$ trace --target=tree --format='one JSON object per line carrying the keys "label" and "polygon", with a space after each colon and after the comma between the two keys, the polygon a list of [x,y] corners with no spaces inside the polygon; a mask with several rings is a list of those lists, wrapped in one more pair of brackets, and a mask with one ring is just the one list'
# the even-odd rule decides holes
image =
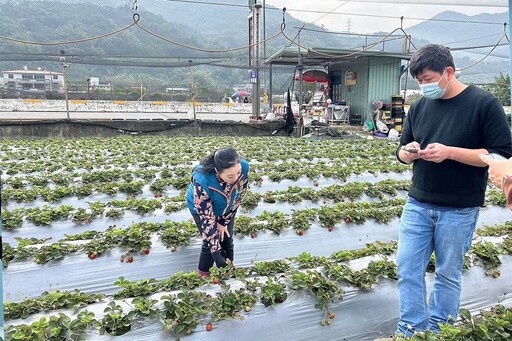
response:
{"label": "tree", "polygon": [[495,78],[495,82],[484,86],[484,89],[488,91],[495,96],[501,101],[503,106],[509,106],[511,102],[510,99],[510,75],[504,76],[501,72],[500,75]]}

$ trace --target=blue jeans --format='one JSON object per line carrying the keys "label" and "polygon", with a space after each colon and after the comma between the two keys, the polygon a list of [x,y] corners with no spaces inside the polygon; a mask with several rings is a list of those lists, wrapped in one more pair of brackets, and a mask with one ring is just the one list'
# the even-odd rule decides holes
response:
{"label": "blue jeans", "polygon": [[[400,304],[400,320],[398,324],[397,333],[410,337],[417,331],[431,330],[439,333],[439,323],[453,322],[457,318],[460,301],[462,268],[465,254],[471,246],[472,238],[479,213],[479,207],[459,208],[436,207],[429,209],[419,206],[409,200],[404,207],[401,219],[397,254],[398,284]],[[425,274],[432,252],[435,252],[436,266],[435,278],[427,306]]]}

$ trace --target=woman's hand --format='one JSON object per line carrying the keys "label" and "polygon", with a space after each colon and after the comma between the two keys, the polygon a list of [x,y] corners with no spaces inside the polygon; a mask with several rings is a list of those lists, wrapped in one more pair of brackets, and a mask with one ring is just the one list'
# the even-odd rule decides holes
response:
{"label": "woman's hand", "polygon": [[227,227],[220,225],[222,224],[217,223],[217,229],[219,236],[220,241],[223,242],[225,233],[228,236],[226,237],[231,237],[229,232],[227,228]]}
{"label": "woman's hand", "polygon": [[494,159],[484,154],[480,154],[480,159],[484,162],[489,165],[489,176],[490,180],[493,184],[499,188],[503,187],[502,186],[502,182],[504,177],[512,173],[512,159],[504,160],[500,160]]}

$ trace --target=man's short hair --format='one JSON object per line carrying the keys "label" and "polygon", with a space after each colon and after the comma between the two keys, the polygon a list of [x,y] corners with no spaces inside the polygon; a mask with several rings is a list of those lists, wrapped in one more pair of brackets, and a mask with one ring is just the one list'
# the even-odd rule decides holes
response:
{"label": "man's short hair", "polygon": [[455,69],[454,61],[450,51],[447,47],[435,44],[429,44],[419,49],[411,58],[409,66],[411,76],[415,78],[426,69],[443,74],[446,67],[451,67]]}

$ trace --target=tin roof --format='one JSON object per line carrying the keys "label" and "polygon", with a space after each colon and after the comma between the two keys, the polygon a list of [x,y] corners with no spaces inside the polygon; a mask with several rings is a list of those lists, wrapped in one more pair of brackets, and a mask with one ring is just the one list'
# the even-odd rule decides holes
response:
{"label": "tin roof", "polygon": [[40,74],[51,75],[49,74],[55,75],[59,75],[63,74],[60,72],[45,70],[11,70],[9,71],[2,71],[3,74]]}
{"label": "tin roof", "polygon": [[[412,53],[404,53],[383,51],[371,50],[355,50],[343,49],[321,48],[313,48],[309,50],[301,50],[300,55],[303,66],[323,66],[335,63],[339,63],[345,61],[351,61],[356,59],[386,57],[408,60],[412,57]],[[288,65],[298,65],[299,52],[297,47],[284,47],[265,60],[265,64]]]}

